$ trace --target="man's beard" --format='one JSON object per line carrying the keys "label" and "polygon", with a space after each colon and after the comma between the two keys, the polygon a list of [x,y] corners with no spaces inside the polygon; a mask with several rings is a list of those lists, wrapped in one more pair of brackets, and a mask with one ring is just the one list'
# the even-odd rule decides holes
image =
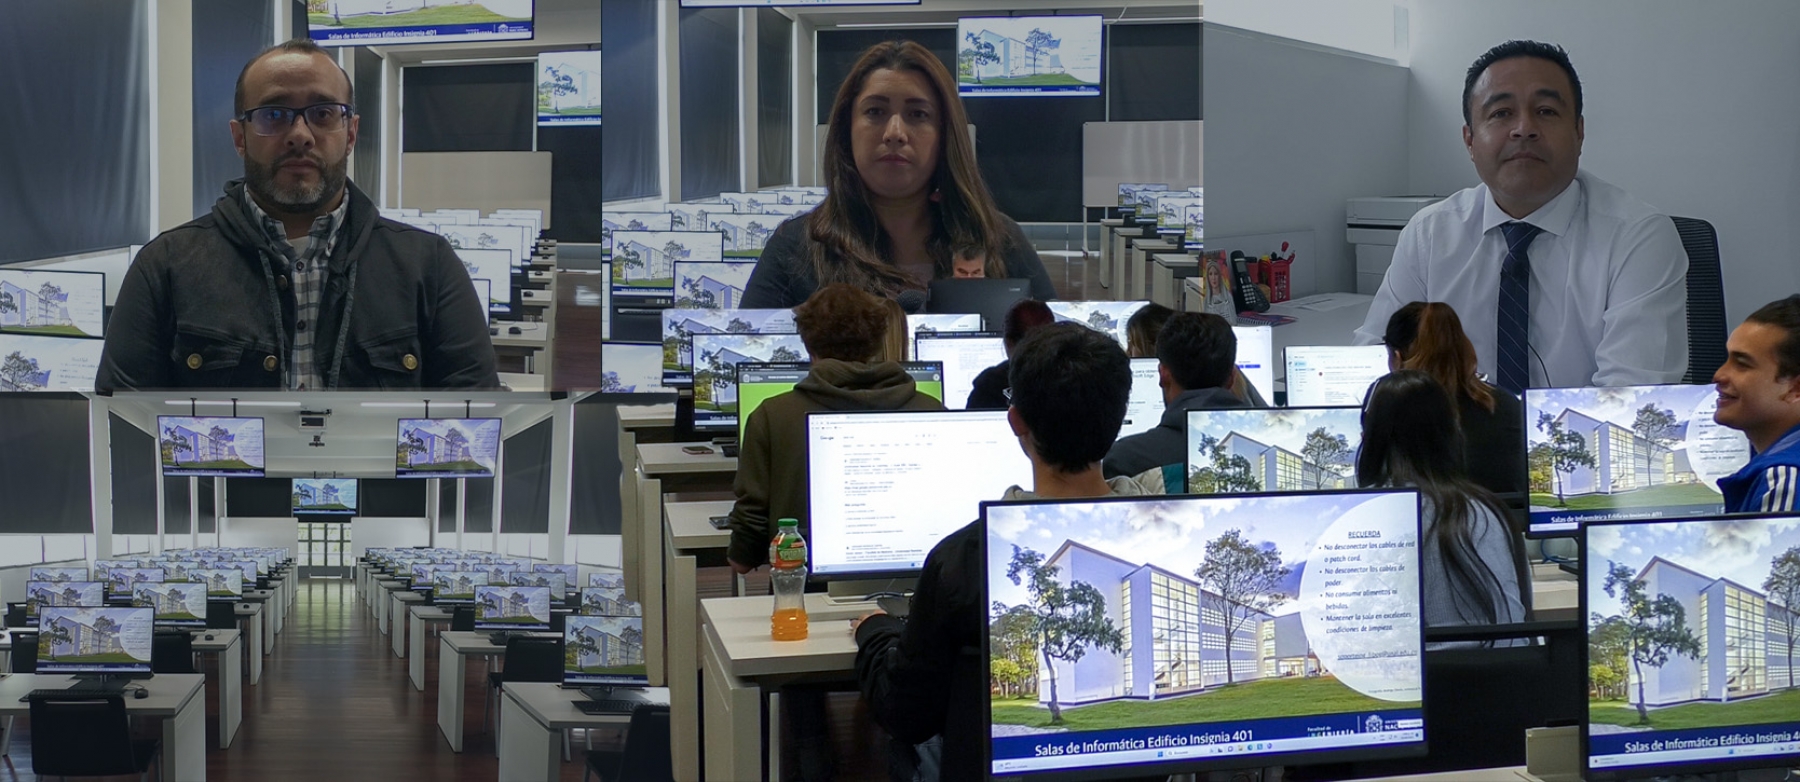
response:
{"label": "man's beard", "polygon": [[244,160],[246,185],[259,200],[295,214],[316,213],[337,197],[344,188],[347,180],[348,155],[334,164],[323,164],[319,169],[320,176],[317,184],[309,186],[302,184],[287,187],[277,186],[275,179],[281,162],[285,162],[293,156],[285,157],[274,166],[265,166],[246,156]]}

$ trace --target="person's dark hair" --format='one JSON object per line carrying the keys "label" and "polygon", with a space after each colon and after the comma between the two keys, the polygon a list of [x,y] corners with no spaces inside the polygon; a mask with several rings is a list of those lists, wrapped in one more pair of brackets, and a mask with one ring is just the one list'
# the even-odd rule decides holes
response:
{"label": "person's dark hair", "polygon": [[[1512,529],[1506,509],[1496,497],[1468,479],[1465,467],[1464,440],[1450,394],[1424,371],[1403,369],[1382,377],[1370,388],[1362,413],[1362,440],[1356,463],[1357,483],[1363,487],[1416,487],[1435,512],[1435,522],[1419,545],[1435,547],[1455,588],[1457,614],[1467,622],[1496,623],[1495,603],[1502,602],[1502,582],[1476,551],[1473,529],[1477,506],[1486,507],[1504,525],[1522,601],[1530,584],[1521,537]],[[1486,600],[1468,600],[1470,595],[1486,595]]]}
{"label": "person's dark hair", "polygon": [[1213,313],[1181,312],[1171,316],[1157,337],[1156,356],[1161,364],[1168,369],[1170,379],[1185,390],[1229,387],[1235,367],[1237,340],[1231,326],[1221,317]]}
{"label": "person's dark hair", "polygon": [[1035,453],[1046,463],[1066,473],[1080,472],[1103,460],[1117,438],[1126,413],[1131,383],[1130,361],[1114,338],[1075,322],[1049,324],[1032,332],[1019,345],[1009,363],[1010,402],[1027,427]]}
{"label": "person's dark hair", "polygon": [[1404,305],[1390,317],[1384,335],[1384,344],[1400,355],[1402,368],[1419,370],[1428,374],[1449,392],[1453,400],[1466,395],[1486,410],[1492,411],[1496,403],[1489,387],[1476,378],[1477,355],[1453,307],[1443,302],[1414,302]]}
{"label": "person's dark hair", "polygon": [[1025,336],[1037,329],[1055,323],[1054,315],[1045,303],[1025,298],[1014,304],[1007,312],[1004,318],[1002,332],[1003,343],[1009,354],[1015,349]]}
{"label": "person's dark hair", "polygon": [[1165,306],[1155,303],[1149,303],[1137,310],[1127,321],[1127,352],[1129,357],[1155,357],[1157,353],[1158,335],[1175,311]]}
{"label": "person's dark hair", "polygon": [[882,352],[889,325],[889,312],[884,299],[847,284],[837,283],[821,287],[806,301],[793,310],[796,329],[812,360],[833,359],[845,361],[867,362]]}
{"label": "person's dark hair", "polygon": [[[294,38],[274,45],[265,49],[246,63],[237,78],[234,93],[234,118],[242,117],[245,111],[252,107],[245,106],[245,79],[250,68],[265,57],[280,53],[296,53],[324,55],[336,64],[336,60],[329,51],[307,38]],[[340,73],[344,75],[348,91],[347,102],[355,113],[355,99],[354,84],[340,64]]]}
{"label": "person's dark hair", "polygon": [[914,41],[888,41],[873,46],[858,59],[839,88],[830,111],[821,167],[828,195],[805,219],[811,243],[811,261],[819,282],[846,282],[890,296],[909,285],[909,280],[899,268],[885,259],[891,254],[891,239],[881,226],[856,167],[851,141],[852,110],[871,72],[883,69],[918,72],[931,85],[938,110],[940,147],[931,183],[938,197],[931,202],[932,231],[927,246],[937,277],[949,276],[952,268],[952,247],[979,247],[985,255],[985,276],[992,278],[1007,277],[1003,259],[1013,241],[975,162],[974,149],[966,131],[967,115],[951,73],[932,52]]}
{"label": "person's dark hair", "polygon": [[1488,67],[1497,62],[1518,57],[1531,57],[1549,61],[1560,67],[1567,75],[1573,93],[1570,97],[1575,116],[1581,118],[1584,104],[1581,83],[1566,51],[1557,45],[1527,40],[1511,40],[1493,47],[1476,59],[1467,71],[1462,96],[1462,106],[1465,125],[1472,124],[1472,111],[1469,104],[1475,83]]}
{"label": "person's dark hair", "polygon": [[1786,336],[1777,348],[1778,378],[1790,378],[1800,374],[1800,294],[1795,294],[1765,305],[1751,314],[1746,321],[1780,328],[1786,332]]}

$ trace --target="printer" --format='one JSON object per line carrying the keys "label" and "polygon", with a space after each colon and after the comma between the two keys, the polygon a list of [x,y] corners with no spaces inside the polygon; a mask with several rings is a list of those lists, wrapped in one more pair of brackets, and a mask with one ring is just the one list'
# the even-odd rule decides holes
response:
{"label": "printer", "polygon": [[1393,256],[1400,232],[1415,214],[1431,204],[1443,200],[1443,196],[1352,197],[1346,201],[1346,240],[1354,248],[1356,275],[1356,293],[1373,294],[1378,291]]}

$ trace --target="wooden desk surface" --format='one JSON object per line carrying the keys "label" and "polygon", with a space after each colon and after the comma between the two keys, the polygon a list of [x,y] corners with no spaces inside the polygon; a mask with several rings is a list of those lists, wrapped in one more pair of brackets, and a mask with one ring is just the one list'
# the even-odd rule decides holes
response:
{"label": "wooden desk surface", "polygon": [[[736,457],[725,457],[719,449],[709,443],[641,443],[637,445],[638,461],[648,476],[685,473],[734,473],[738,467]],[[697,455],[684,453],[682,448],[694,445],[705,445],[714,451],[709,454]]]}
{"label": "wooden desk surface", "polygon": [[[543,682],[509,682],[503,691],[544,728],[551,730],[608,725],[619,726],[630,724],[631,714],[586,715],[574,706],[574,701],[587,699],[578,690],[564,689],[558,684]],[[652,702],[668,704],[670,691],[666,688],[647,688],[647,695]]]}
{"label": "wooden desk surface", "polygon": [[702,549],[722,549],[729,545],[731,534],[729,528],[721,529],[714,528],[709,521],[711,517],[727,515],[735,504],[733,500],[677,501],[669,499],[674,495],[664,495],[664,513],[670,533],[674,550],[687,551]]}

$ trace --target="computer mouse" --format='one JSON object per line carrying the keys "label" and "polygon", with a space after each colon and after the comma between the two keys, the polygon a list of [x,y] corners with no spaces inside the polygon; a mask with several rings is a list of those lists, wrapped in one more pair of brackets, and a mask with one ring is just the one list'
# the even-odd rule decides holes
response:
{"label": "computer mouse", "polygon": [[211,641],[215,640],[215,636],[212,634],[207,634],[204,636],[204,640]]}
{"label": "computer mouse", "polygon": [[134,699],[145,699],[149,696],[147,689],[145,689],[140,687],[134,691],[133,695]]}
{"label": "computer mouse", "polygon": [[515,335],[522,334],[522,329],[518,326],[513,326],[508,329],[509,334],[513,334]]}
{"label": "computer mouse", "polygon": [[498,327],[490,327],[490,335],[498,335],[499,331]]}

